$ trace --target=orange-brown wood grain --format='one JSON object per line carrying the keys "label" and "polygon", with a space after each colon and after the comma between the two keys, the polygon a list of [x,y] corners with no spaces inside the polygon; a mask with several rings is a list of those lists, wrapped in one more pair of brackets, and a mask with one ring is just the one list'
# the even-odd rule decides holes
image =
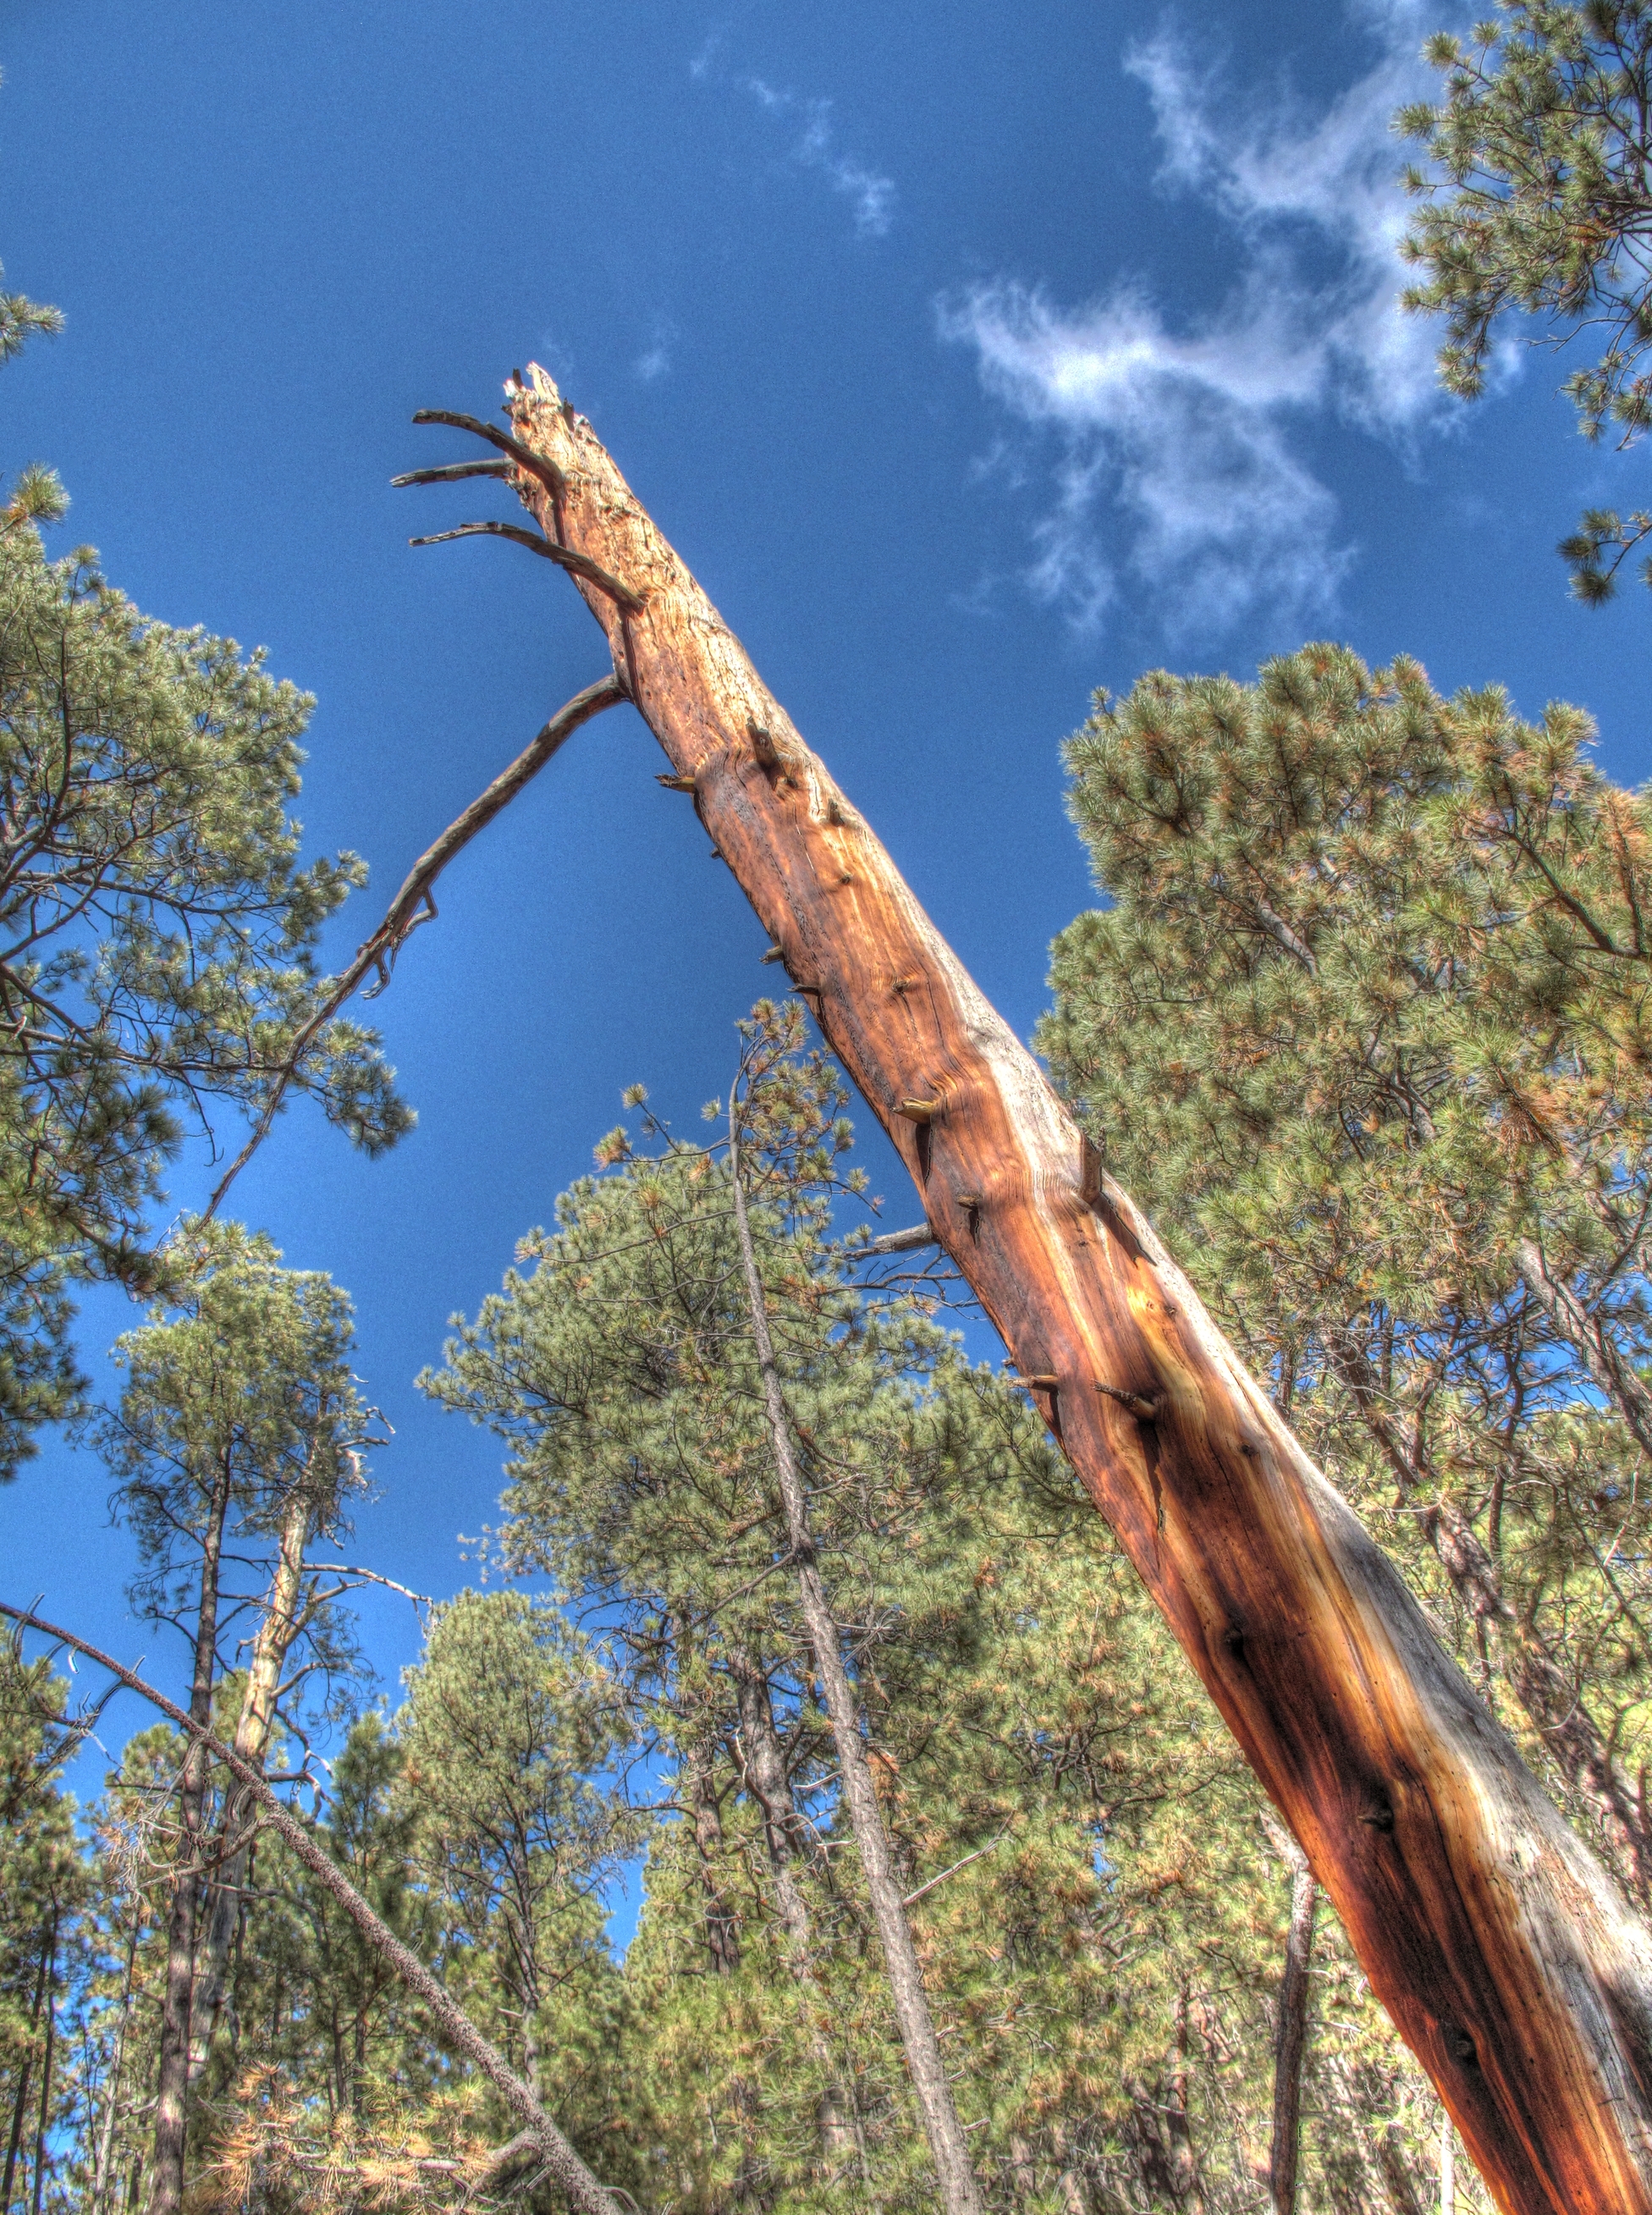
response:
{"label": "orange-brown wood grain", "polygon": [[985,1305],[1087,1490],[1114,1530],[1335,1905],[1373,1986],[1439,2088],[1500,2206],[1521,2215],[1652,2215],[1652,1941],[1434,1640],[1407,1587],[1246,1373],[1132,1200],[1105,1175],[1029,1053],[989,1006],[924,913],[880,843],[765,687],[732,633],[635,499],[589,426],[538,371],[507,390],[514,436],[554,469],[516,480],[539,525],[641,598],[629,615],[586,576],[574,580],[607,634],[619,674],[784,960],[826,1040],[909,1164],[932,1227]]}

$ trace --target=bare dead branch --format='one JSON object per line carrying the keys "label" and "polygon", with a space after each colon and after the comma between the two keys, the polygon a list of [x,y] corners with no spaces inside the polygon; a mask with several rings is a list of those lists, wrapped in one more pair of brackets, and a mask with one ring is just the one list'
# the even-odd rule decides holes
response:
{"label": "bare dead branch", "polygon": [[926,1223],[880,1236],[853,1249],[850,1258],[855,1261],[918,1249],[939,1244],[937,1235]]}
{"label": "bare dead branch", "polygon": [[537,531],[490,519],[462,525],[445,531],[413,537],[408,543],[415,547],[439,544],[473,536],[492,536],[508,539],[591,583],[628,615],[640,614],[645,604],[642,598],[587,556]]}
{"label": "bare dead branch", "polygon": [[355,993],[371,970],[377,969],[380,979],[371,997],[387,986],[398,950],[414,928],[437,914],[431,890],[451,860],[505,807],[586,721],[628,697],[624,685],[612,674],[580,692],[550,720],[530,745],[438,838],[411,869],[378,930],[363,944],[322,1003],[300,1029],[279,1068],[252,1133],[215,1188],[203,1213],[207,1219],[214,1216],[231,1185],[266,1138],[298,1067],[317,1035]]}
{"label": "bare dead branch", "polygon": [[465,430],[488,441],[547,488],[554,498],[560,500],[566,488],[562,471],[551,459],[535,452],[506,433],[468,414],[441,410],[421,409],[411,419],[415,425],[439,424]]}
{"label": "bare dead branch", "polygon": [[447,482],[477,477],[508,478],[513,475],[518,465],[507,459],[482,460],[454,463],[411,471],[393,477],[390,482],[391,488]]}

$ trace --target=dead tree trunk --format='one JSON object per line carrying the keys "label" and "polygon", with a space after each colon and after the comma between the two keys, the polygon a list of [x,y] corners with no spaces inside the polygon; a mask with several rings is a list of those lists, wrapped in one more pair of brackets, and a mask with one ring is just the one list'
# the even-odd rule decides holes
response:
{"label": "dead tree trunk", "polygon": [[932,1225],[1004,1336],[1046,1416],[1329,1893],[1373,1985],[1433,2078],[1500,2204],[1520,2215],[1652,2214],[1652,1942],[1434,1639],[1412,1595],[1225,1344],[1146,1221],[1097,1164],[1031,1056],[985,1000],[922,911],[886,852],[765,687],[735,638],[635,499],[593,432],[539,371],[508,389],[519,493],[546,534],[535,547],[569,572],[606,632],[617,670],[839,1058],[912,1170]]}
{"label": "dead tree trunk", "polygon": [[[255,1640],[233,1744],[236,1752],[253,1767],[262,1768],[273,1730],[281,1679],[286,1659],[301,1629],[304,1555],[316,1512],[316,1498],[307,1487],[299,1487],[288,1501],[279,1531],[276,1563],[263,1617]],[[224,1857],[212,1888],[206,1938],[198,1965],[191,2011],[191,2079],[199,2076],[208,2059],[224,1998],[231,1948],[241,1921],[250,1839],[245,1840]],[[221,1855],[244,1819],[237,1794],[227,1792],[218,1842]]]}

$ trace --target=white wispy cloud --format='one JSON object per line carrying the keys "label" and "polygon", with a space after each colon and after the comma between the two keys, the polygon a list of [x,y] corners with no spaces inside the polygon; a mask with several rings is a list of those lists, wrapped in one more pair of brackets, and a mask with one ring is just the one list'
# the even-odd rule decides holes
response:
{"label": "white wispy cloud", "polygon": [[1426,26],[1414,0],[1397,0],[1368,15],[1384,46],[1378,64],[1317,115],[1281,102],[1237,101],[1167,28],[1125,58],[1151,99],[1166,188],[1205,201],[1233,231],[1240,271],[1228,295],[1205,317],[1175,328],[1140,283],[1126,283],[1076,309],[1009,279],[980,284],[938,304],[943,335],[973,348],[986,386],[1023,422],[1050,427],[1060,439],[1053,504],[1038,528],[1033,587],[1090,628],[1129,577],[1158,592],[1172,633],[1220,632],[1250,614],[1310,621],[1330,609],[1351,554],[1339,541],[1336,500],[1304,456],[1305,435],[1315,422],[1336,417],[1391,440],[1409,441],[1441,418],[1430,329],[1398,308],[1403,273],[1396,249],[1407,206],[1396,176],[1403,154],[1390,127],[1394,108],[1434,82],[1416,56]]}
{"label": "white wispy cloud", "polygon": [[739,80],[740,87],[769,115],[795,121],[801,128],[791,148],[792,158],[803,167],[820,173],[832,191],[849,200],[857,234],[879,238],[887,234],[894,219],[897,195],[894,181],[839,149],[832,122],[832,102],[826,99],[804,99],[788,90],[777,89],[759,77],[749,75]]}
{"label": "white wispy cloud", "polygon": [[646,383],[655,383],[669,374],[672,367],[672,348],[678,335],[676,326],[663,317],[655,321],[648,344],[632,363],[632,372],[638,381]]}

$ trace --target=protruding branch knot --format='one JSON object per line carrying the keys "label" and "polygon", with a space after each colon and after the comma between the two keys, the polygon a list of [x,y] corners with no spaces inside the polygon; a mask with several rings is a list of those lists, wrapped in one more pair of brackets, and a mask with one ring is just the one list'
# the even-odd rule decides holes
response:
{"label": "protruding branch knot", "polygon": [[1094,1383],[1096,1390],[1115,1401],[1143,1421],[1154,1421],[1161,1413],[1162,1402],[1158,1396],[1142,1394],[1096,1379]]}

